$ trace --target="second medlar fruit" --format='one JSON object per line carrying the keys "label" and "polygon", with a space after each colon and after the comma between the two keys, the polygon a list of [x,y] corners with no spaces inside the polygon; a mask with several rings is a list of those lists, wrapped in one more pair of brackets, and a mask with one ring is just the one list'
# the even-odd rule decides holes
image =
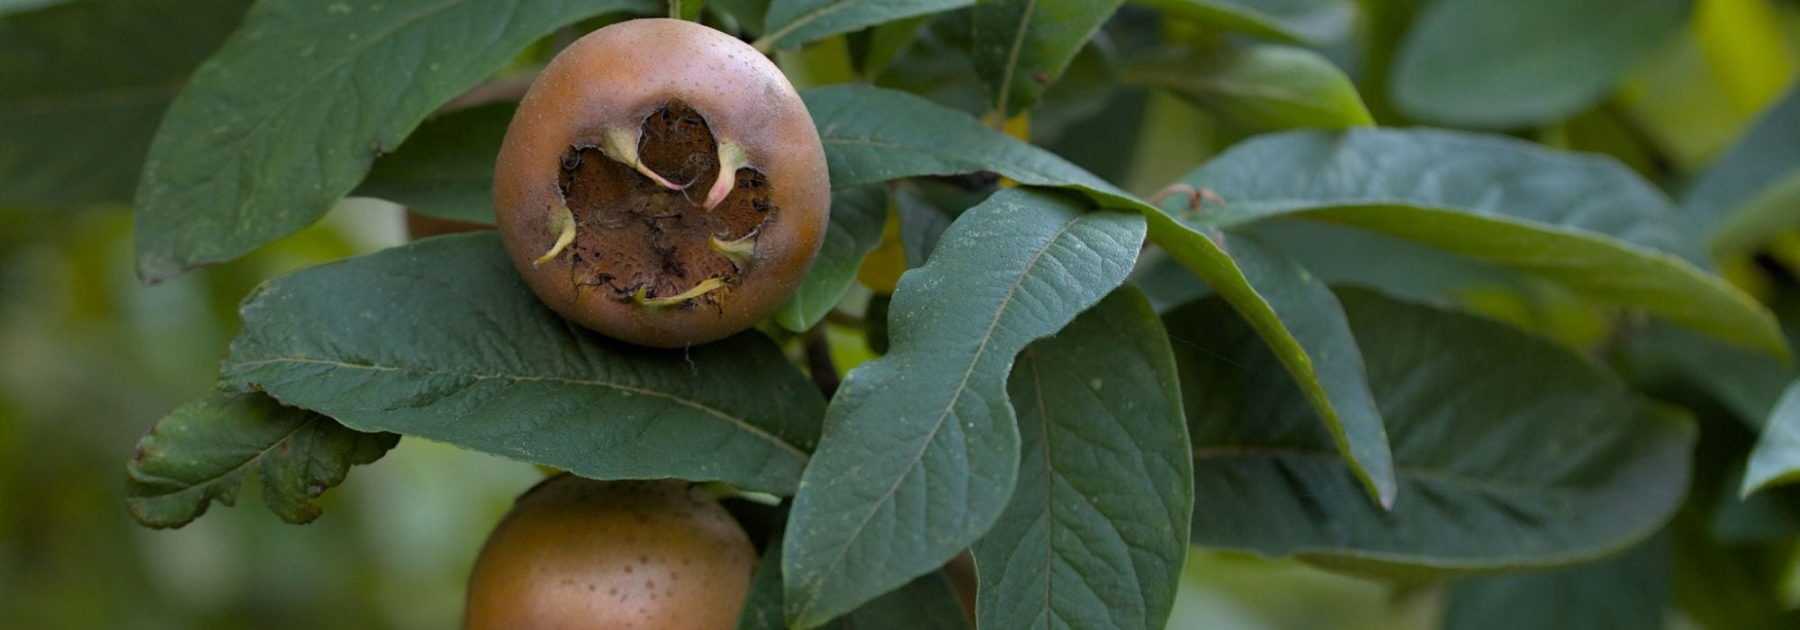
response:
{"label": "second medlar fruit", "polygon": [[578,39],[551,61],[524,97],[507,132],[496,165],[494,198],[499,228],[509,255],[539,299],[563,316],[613,338],[647,346],[680,347],[719,339],[750,327],[782,305],[800,284],[819,248],[828,220],[830,187],[820,138],[802,101],[778,68],[753,48],[725,34],[692,22],[643,18],[608,26]]}

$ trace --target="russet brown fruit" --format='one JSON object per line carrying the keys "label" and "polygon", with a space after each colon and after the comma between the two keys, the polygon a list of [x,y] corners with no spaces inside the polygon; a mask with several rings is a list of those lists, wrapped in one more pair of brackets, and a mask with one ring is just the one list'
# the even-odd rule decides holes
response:
{"label": "russet brown fruit", "polygon": [[774,64],[745,43],[702,25],[670,19],[639,19],[608,26],[580,38],[553,59],[526,93],[508,130],[496,163],[494,199],[499,229],[510,257],[538,298],[562,316],[615,339],[652,347],[681,347],[719,339],[751,327],[785,302],[800,284],[817,253],[828,222],[830,188],[822,145],[810,116],[795,90]]}
{"label": "russet brown fruit", "polygon": [[522,496],[489,538],[479,555],[468,584],[464,630],[665,630],[728,630],[735,627],[744,603],[756,561],[756,551],[738,522],[711,497],[696,493],[683,481],[593,481],[566,474],[545,481]]}

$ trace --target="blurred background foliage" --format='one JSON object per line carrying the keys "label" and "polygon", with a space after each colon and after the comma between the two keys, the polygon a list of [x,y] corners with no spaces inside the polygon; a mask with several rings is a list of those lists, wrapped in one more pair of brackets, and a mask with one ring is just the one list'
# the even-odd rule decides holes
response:
{"label": "blurred background foliage", "polygon": [[[399,244],[404,238],[400,209],[384,202],[352,198],[315,227],[244,259],[145,288],[133,276],[130,208],[95,204],[76,210],[0,209],[0,561],[0,626],[24,628],[448,628],[457,625],[464,577],[484,536],[517,494],[542,475],[530,466],[411,438],[325,497],[325,516],[307,527],[287,526],[248,497],[177,531],[151,531],[134,524],[123,510],[122,461],[142,432],[173,407],[206,391],[237,324],[236,305],[259,282],[287,271]],[[1674,193],[1743,133],[1757,114],[1791,87],[1800,61],[1800,3],[1789,0],[1698,0],[1684,25],[1659,42],[1601,102],[1558,123],[1509,133],[1559,147],[1611,154]],[[1077,59],[1031,120],[1030,139],[1146,196],[1241,136],[1238,125],[1194,101],[1118,83],[1118,62],[1149,34],[1205,46],[1224,38],[1127,6]],[[1446,613],[1442,586],[1381,583],[1331,574],[1301,564],[1195,551],[1170,627],[1269,630],[1325,628],[1396,629],[1437,627]],[[1747,546],[1797,525],[1732,497],[1750,431],[1709,422],[1695,504],[1723,507],[1684,514],[1673,529],[1674,543],[1651,550],[1675,558],[1677,627],[1691,619],[1719,626],[1763,603],[1716,601],[1734,582],[1777,578],[1789,609],[1800,599],[1794,552]],[[878,68],[834,67],[868,37],[832,38],[779,56],[801,84],[841,81],[857,73],[980,115],[987,98],[961,49],[967,46],[966,14],[921,20],[921,38]],[[1354,79],[1381,125],[1411,124],[1387,99],[1388,68],[1410,23],[1431,0],[1359,0],[1358,30],[1319,47]],[[1606,332],[1575,307],[1558,310],[1557,302],[1498,289],[1465,297],[1474,308],[1587,344]],[[1787,235],[1752,256],[1722,262],[1735,281],[1768,300],[1793,289],[1800,236]],[[555,35],[526,53],[517,67],[539,64],[576,30]],[[57,9],[55,0],[0,0],[0,15]],[[1706,529],[1727,540],[1698,551],[1683,529]]]}

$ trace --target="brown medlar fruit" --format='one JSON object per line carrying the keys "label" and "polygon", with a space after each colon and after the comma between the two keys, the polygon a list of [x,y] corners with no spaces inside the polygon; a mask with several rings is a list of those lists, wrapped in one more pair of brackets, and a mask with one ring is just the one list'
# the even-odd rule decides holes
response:
{"label": "brown medlar fruit", "polygon": [[469,579],[464,630],[601,629],[727,629],[734,628],[746,599],[757,552],[736,520],[715,500],[680,481],[595,481],[563,474],[545,481],[523,495],[486,541]]}
{"label": "brown medlar fruit", "polygon": [[744,42],[695,23],[666,19],[639,19],[608,26],[580,38],[553,59],[527,92],[507,131],[495,168],[495,209],[505,247],[527,283],[543,302],[565,317],[611,337],[647,346],[680,347],[723,338],[753,325],[783,304],[799,285],[819,249],[829,216],[829,180],[820,139],[802,100],[776,66]]}

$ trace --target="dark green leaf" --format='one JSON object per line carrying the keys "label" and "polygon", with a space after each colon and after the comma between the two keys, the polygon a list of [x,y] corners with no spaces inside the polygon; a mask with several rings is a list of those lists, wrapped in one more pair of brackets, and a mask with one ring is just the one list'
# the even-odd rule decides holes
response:
{"label": "dark green leaf", "polygon": [[854,282],[856,273],[864,257],[880,243],[889,203],[886,188],[877,185],[837,190],[833,192],[829,226],[812,269],[794,295],[774,315],[776,322],[790,331],[803,332],[816,324],[834,308]]}
{"label": "dark green leaf", "polygon": [[363,433],[347,429],[323,415],[279,404],[265,395],[217,393],[181,406],[159,421],[139,442],[127,467],[127,505],[133,517],[146,526],[162,528],[183,526],[202,515],[213,501],[233,506],[244,479],[253,472],[258,475],[263,502],[283,520],[293,523],[309,523],[322,513],[316,501],[326,489],[342,483],[352,465],[373,463],[396,443],[398,435]]}
{"label": "dark green leaf", "polygon": [[70,0],[0,0],[0,16],[34,10],[65,3]]}
{"label": "dark green leaf", "polygon": [[773,0],[769,6],[762,31],[764,35],[755,44],[762,51],[796,47],[818,39],[900,19],[945,11],[973,4],[975,0]]}
{"label": "dark green leaf", "polygon": [[1127,81],[1170,91],[1251,133],[1300,128],[1341,129],[1373,125],[1373,120],[1349,78],[1326,58],[1309,50],[1273,44],[1260,44],[1227,49],[1213,55],[1179,54],[1153,56],[1132,64],[1126,70]]}
{"label": "dark green leaf", "polygon": [[[6,138],[0,145],[0,206],[52,207],[129,201],[159,119],[190,74],[231,33],[249,4],[247,0],[90,0],[14,16],[0,22],[0,107],[0,127]],[[27,3],[23,6],[0,7],[1,13],[50,3]]]}
{"label": "dark green leaf", "polygon": [[1390,87],[1394,103],[1409,116],[1444,124],[1489,128],[1514,128],[1555,121],[1575,114],[1597,102],[1619,83],[1623,75],[1684,23],[1690,0],[1507,0],[1439,0],[1428,7],[1407,36],[1394,66]]}
{"label": "dark green leaf", "polygon": [[925,265],[938,242],[957,216],[969,206],[954,208],[943,207],[927,193],[914,186],[901,186],[895,192],[895,209],[899,215],[900,227],[900,238],[908,268]]}
{"label": "dark green leaf", "polygon": [[975,541],[997,518],[1011,495],[1019,457],[1019,433],[1004,388],[1015,357],[1030,341],[1055,332],[1123,281],[1135,260],[1146,230],[1141,217],[1113,212],[1084,212],[1084,205],[1050,192],[1019,188],[1003,191],[963,215],[947,232],[927,265],[903,274],[890,306],[890,352],[851,371],[829,407],[826,432],[795,497],[784,561],[788,619],[800,627],[814,627],[936,568]]}
{"label": "dark green leaf", "polygon": [[[1396,484],[1393,458],[1382,418],[1369,387],[1362,354],[1346,320],[1341,306],[1329,288],[1306,269],[1248,235],[1229,234],[1227,243],[1245,276],[1278,317],[1300,351],[1280,355],[1289,374],[1312,374],[1314,378],[1297,381],[1321,418],[1337,450],[1360,464],[1355,470],[1358,479],[1384,508],[1395,501]],[[1294,361],[1306,361],[1305,365],[1290,365]]]}
{"label": "dark green leaf", "polygon": [[1224,202],[1207,205],[1188,217],[1194,226],[1228,227],[1284,215],[1323,220],[1381,232],[1556,281],[1599,301],[1644,309],[1701,332],[1774,355],[1786,356],[1786,344],[1773,317],[1751,298],[1690,262],[1703,257],[1681,233],[1666,197],[1612,160],[1550,151],[1519,141],[1445,131],[1356,129],[1341,133],[1293,132],[1265,136],[1242,144],[1184,178],[1186,183],[1213,193]]}
{"label": "dark green leaf", "polygon": [[[959,630],[969,627],[951,584],[944,573],[937,572],[922,576],[903,586],[826,625],[829,630]],[[784,610],[781,573],[782,542],[778,539],[770,544],[759,562],[751,583],[751,587],[737,630],[787,630],[782,616]]]}
{"label": "dark green leaf", "polygon": [[760,34],[771,0],[709,0],[706,8],[729,17],[741,29],[751,36]]}
{"label": "dark green leaf", "polygon": [[1792,483],[1800,478],[1800,382],[1788,387],[1772,410],[1750,459],[1744,478],[1741,493],[1746,496],[1772,486]]}
{"label": "dark green leaf", "polygon": [[683,351],[654,351],[613,342],[556,317],[526,288],[492,232],[428,239],[367,256],[305,270],[265,284],[241,309],[245,326],[222,370],[225,383],[264,390],[283,402],[325,413],[352,427],[414,435],[557,468],[596,479],[667,477],[731,483],[748,489],[791,494],[818,432],[824,405],[819,395],[767,339],[753,332]]}
{"label": "dark green leaf", "polygon": [[408,137],[398,150],[377,160],[366,178],[353,194],[384,199],[406,206],[410,210],[434,217],[484,224],[493,224],[492,189],[495,157],[515,108],[512,103],[481,106],[451,113],[427,121]]}
{"label": "dark green leaf", "polygon": [[664,5],[648,0],[405,0],[318,2],[314,0],[263,0],[245,18],[243,26],[198,71],[176,99],[153,142],[136,195],[139,276],[151,281],[166,279],[196,266],[228,260],[312,224],[365,176],[376,156],[394,149],[432,110],[496,71],[537,38],[561,26],[607,11],[659,12]]}
{"label": "dark green leaf", "polygon": [[1214,27],[1293,42],[1318,45],[1342,40],[1350,34],[1355,20],[1355,7],[1350,0],[1135,0],[1135,3],[1159,8],[1169,15],[1195,20]]}
{"label": "dark green leaf", "polygon": [[[1062,187],[1084,193],[1103,207],[1141,212],[1149,221],[1149,238],[1223,295],[1284,358],[1283,365],[1311,391],[1324,388],[1305,347],[1287,328],[1284,318],[1299,316],[1280,312],[1262,295],[1241,267],[1200,228],[1191,227],[1050,153],[991,130],[965,114],[951,111],[904,93],[856,86],[840,86],[803,92],[824,143],[834,185],[846,186],[906,177],[992,171],[1025,185]],[[1372,498],[1384,499],[1377,485],[1368,487]],[[1333,418],[1338,412],[1320,408],[1321,417]],[[1315,402],[1329,402],[1332,397],[1321,395],[1310,397]],[[1364,470],[1365,479],[1378,479],[1374,473]],[[1354,460],[1360,471],[1365,463]]]}
{"label": "dark green leaf", "polygon": [[1658,386],[1695,387],[1722,404],[1751,429],[1758,428],[1771,413],[1782,393],[1798,375],[1791,367],[1772,357],[1731,346],[1679,328],[1653,322],[1632,332],[1621,348],[1634,379]]}
{"label": "dark green leaf", "polygon": [[1192,465],[1174,360],[1165,331],[1145,297],[1135,289],[1119,289],[1054,336],[1035,342],[1022,353],[1010,379],[1008,393],[1017,411],[1023,456],[1016,489],[999,522],[973,547],[981,583],[978,626],[996,628],[1138,628],[1160,630],[1167,622],[1185,559],[1192,509]]}
{"label": "dark green leaf", "polygon": [[1451,588],[1445,626],[1446,630],[1643,630],[1663,627],[1670,598],[1670,561],[1667,537],[1662,536],[1613,558],[1553,571],[1466,579]]}
{"label": "dark green leaf", "polygon": [[858,70],[865,79],[873,80],[881,76],[891,63],[914,44],[918,39],[930,16],[922,15],[881,24],[869,29],[866,44],[858,58]]}
{"label": "dark green leaf", "polygon": [[976,68],[994,96],[994,110],[1007,117],[1030,109],[1065,70],[1084,45],[1124,0],[989,0],[975,4],[973,11],[973,57]]}
{"label": "dark green leaf", "polygon": [[1764,243],[1772,236],[1800,224],[1800,86],[1796,86],[1782,100],[1765,113],[1697,182],[1683,201],[1683,212],[1710,241],[1714,252],[1736,253]]}
{"label": "dark green leaf", "polygon": [[1566,350],[1496,322],[1397,302],[1360,290],[1338,294],[1366,360],[1370,386],[1393,439],[1399,493],[1392,510],[1385,513],[1364,500],[1350,471],[1289,380],[1279,377],[1270,353],[1216,298],[1198,302],[1165,314],[1181,373],[1196,466],[1195,545],[1302,558],[1353,571],[1465,571],[1554,566],[1598,558],[1642,540],[1669,520],[1687,488],[1695,432],[1691,423],[1636,397],[1614,377]]}

